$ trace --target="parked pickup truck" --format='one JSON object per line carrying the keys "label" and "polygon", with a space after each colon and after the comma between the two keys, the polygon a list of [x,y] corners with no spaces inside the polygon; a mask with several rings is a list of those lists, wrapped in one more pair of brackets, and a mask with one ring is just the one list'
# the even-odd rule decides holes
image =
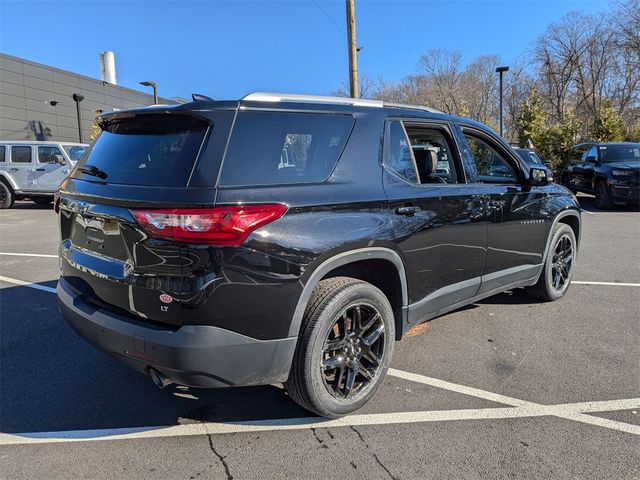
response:
{"label": "parked pickup truck", "polygon": [[48,204],[52,202],[54,194],[62,182],[84,153],[88,145],[75,143],[40,141],[0,141],[0,209],[11,208],[16,200],[22,200],[27,198],[39,204]]}

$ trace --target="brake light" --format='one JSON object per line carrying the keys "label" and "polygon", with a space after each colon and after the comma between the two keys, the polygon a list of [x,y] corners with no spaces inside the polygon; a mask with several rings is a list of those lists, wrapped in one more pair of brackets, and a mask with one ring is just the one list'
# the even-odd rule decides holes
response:
{"label": "brake light", "polygon": [[241,245],[250,233],[282,216],[286,210],[286,206],[279,204],[255,205],[220,207],[201,209],[153,209],[131,210],[133,216],[143,229],[153,237],[167,239],[184,243],[190,243],[235,246]]}

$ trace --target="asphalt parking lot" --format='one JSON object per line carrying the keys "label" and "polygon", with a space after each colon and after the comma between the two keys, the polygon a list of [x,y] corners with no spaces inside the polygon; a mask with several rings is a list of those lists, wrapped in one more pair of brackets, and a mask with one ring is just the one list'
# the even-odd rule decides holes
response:
{"label": "asphalt parking lot", "polygon": [[151,381],[92,349],[61,320],[53,292],[57,279],[57,219],[52,210],[24,202],[0,213],[0,477],[12,479],[55,478],[287,479],[354,478],[370,479],[481,478],[640,478],[640,212],[636,209],[596,210],[591,197],[581,197],[584,212],[581,250],[572,286],[564,299],[550,304],[533,302],[519,290],[502,294],[431,321],[426,331],[397,343],[392,371],[374,400],[355,415],[329,423],[299,408],[277,386],[218,390],[202,390],[173,387],[159,391]]}

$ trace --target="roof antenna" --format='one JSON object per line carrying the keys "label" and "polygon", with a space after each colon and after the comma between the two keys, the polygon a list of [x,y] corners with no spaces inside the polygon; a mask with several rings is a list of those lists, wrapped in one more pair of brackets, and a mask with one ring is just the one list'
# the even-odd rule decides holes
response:
{"label": "roof antenna", "polygon": [[201,101],[213,101],[213,99],[211,97],[204,95],[196,93],[192,93],[192,98],[194,102]]}

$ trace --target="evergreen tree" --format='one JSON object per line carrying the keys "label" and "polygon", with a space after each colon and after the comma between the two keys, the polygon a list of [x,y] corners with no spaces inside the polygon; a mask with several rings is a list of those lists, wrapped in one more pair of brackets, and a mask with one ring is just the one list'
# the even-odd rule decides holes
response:
{"label": "evergreen tree", "polygon": [[624,123],[622,119],[614,108],[610,100],[604,100],[595,122],[593,130],[591,135],[593,140],[606,142],[611,141],[622,141],[625,137],[625,132]]}

